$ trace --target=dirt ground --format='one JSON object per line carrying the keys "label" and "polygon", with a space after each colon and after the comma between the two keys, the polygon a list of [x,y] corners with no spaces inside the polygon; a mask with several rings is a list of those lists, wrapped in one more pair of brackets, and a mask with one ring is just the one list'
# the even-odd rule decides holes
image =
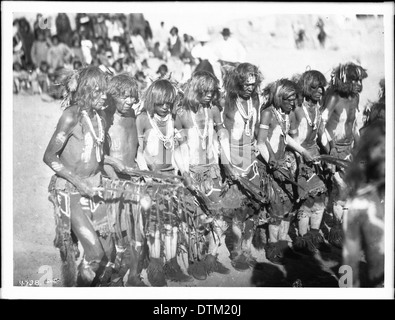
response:
{"label": "dirt ground", "polygon": [[[60,257],[53,245],[55,230],[52,204],[48,200],[47,188],[52,172],[42,161],[44,152],[61,114],[60,102],[43,102],[39,96],[13,95],[13,201],[13,282],[15,287],[26,281],[34,281],[43,276],[45,266],[52,267],[54,286],[60,286]],[[368,100],[376,100],[378,91],[378,82],[384,75],[384,58],[380,40],[375,39],[376,29],[380,31],[380,22],[368,23],[364,30],[358,32],[359,24],[350,29],[349,36],[357,35],[359,40],[363,39],[358,48],[324,50],[312,48],[303,50],[261,47],[255,42],[249,46],[248,60],[260,66],[267,81],[283,77],[289,77],[298,72],[303,72],[307,66],[325,72],[338,63],[358,57],[370,76],[364,81],[364,90],[361,95],[361,107],[365,106]],[[288,258],[284,266],[278,266],[267,262],[264,256],[264,251],[253,251],[259,262],[255,269],[243,272],[239,272],[231,268],[228,249],[224,245],[220,247],[219,258],[232,272],[225,277],[214,273],[205,280],[186,283],[168,283],[172,287],[249,287],[253,286],[272,287],[291,287],[299,279],[303,287],[337,287],[336,274],[341,253],[335,247],[330,254],[313,257],[304,256],[297,260]],[[329,76],[327,72],[326,76],[329,81]]]}

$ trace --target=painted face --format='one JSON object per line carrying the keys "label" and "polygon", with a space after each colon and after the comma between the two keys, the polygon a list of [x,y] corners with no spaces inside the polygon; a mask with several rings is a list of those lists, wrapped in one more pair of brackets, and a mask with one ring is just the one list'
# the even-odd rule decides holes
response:
{"label": "painted face", "polygon": [[202,92],[200,96],[199,102],[203,104],[207,104],[210,103],[214,96],[214,90],[206,90]]}
{"label": "painted face", "polygon": [[280,107],[283,112],[287,114],[289,114],[295,107],[296,100],[297,96],[296,97],[296,92],[292,91],[292,92],[285,94],[282,98],[281,104]]}
{"label": "painted face", "polygon": [[116,97],[115,99],[116,103],[116,108],[118,113],[121,114],[127,114],[131,109],[133,105],[139,102],[139,101],[138,97],[135,97],[131,95],[125,94],[120,97]]}
{"label": "painted face", "polygon": [[173,107],[173,103],[166,102],[168,103],[155,103],[154,106],[154,113],[161,117],[164,117],[168,115],[171,111]]}
{"label": "painted face", "polygon": [[255,75],[251,74],[250,74],[247,79],[241,86],[240,96],[243,98],[247,99],[251,97],[251,95],[255,88],[256,84],[256,79]]}
{"label": "painted face", "polygon": [[95,110],[103,110],[107,107],[105,103],[105,101],[107,97],[105,93],[98,87],[96,87],[92,95],[92,105]]}
{"label": "painted face", "polygon": [[312,100],[316,102],[320,100],[322,97],[324,90],[322,86],[319,86],[319,85],[318,81],[314,81],[310,86],[310,96]]}
{"label": "painted face", "polygon": [[363,88],[362,81],[362,79],[359,79],[355,80],[354,79],[352,80],[351,81],[353,94],[354,93],[356,94],[361,92]]}

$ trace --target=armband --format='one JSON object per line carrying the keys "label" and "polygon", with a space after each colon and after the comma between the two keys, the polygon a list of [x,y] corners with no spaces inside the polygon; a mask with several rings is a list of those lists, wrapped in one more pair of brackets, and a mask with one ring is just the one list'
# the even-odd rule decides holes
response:
{"label": "armband", "polygon": [[269,125],[261,124],[260,123],[259,128],[265,129],[269,129]]}

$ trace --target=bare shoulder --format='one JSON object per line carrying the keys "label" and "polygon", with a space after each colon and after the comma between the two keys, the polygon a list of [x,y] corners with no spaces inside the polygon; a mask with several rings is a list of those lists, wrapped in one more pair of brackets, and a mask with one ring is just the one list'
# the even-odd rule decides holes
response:
{"label": "bare shoulder", "polygon": [[330,108],[336,105],[338,102],[340,98],[339,93],[338,95],[335,91],[328,89],[323,102],[323,109]]}
{"label": "bare shoulder", "polygon": [[180,125],[184,128],[185,128],[187,124],[189,119],[189,115],[188,111],[183,108],[180,108],[178,111],[176,116],[177,122]]}
{"label": "bare shoulder", "polygon": [[261,111],[261,123],[269,125],[271,123],[272,117],[272,113],[270,109],[271,108],[266,108]]}
{"label": "bare shoulder", "polygon": [[78,123],[79,117],[79,113],[77,107],[78,106],[71,106],[63,111],[58,123],[58,128],[61,128],[66,131],[72,129]]}
{"label": "bare shoulder", "polygon": [[299,120],[303,118],[304,116],[304,112],[302,108],[303,107],[296,107],[290,114],[290,118],[292,119]]}

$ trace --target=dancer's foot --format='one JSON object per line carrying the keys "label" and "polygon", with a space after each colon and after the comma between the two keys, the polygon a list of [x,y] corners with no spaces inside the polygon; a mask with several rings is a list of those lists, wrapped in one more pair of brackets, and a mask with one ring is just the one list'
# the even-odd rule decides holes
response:
{"label": "dancer's foot", "polygon": [[162,260],[159,258],[150,258],[150,261],[147,270],[147,274],[148,280],[152,286],[157,287],[162,287],[167,285],[163,268],[164,266]]}
{"label": "dancer's foot", "polygon": [[165,263],[164,268],[165,276],[167,280],[178,282],[188,282],[193,281],[192,277],[187,275],[182,272],[181,268],[178,263],[176,257],[174,257]]}
{"label": "dancer's foot", "polygon": [[230,272],[231,271],[220,262],[218,261],[217,257],[213,256],[212,254],[208,254],[205,258],[204,262],[205,264],[207,274],[209,275],[214,272],[222,274],[229,274]]}

